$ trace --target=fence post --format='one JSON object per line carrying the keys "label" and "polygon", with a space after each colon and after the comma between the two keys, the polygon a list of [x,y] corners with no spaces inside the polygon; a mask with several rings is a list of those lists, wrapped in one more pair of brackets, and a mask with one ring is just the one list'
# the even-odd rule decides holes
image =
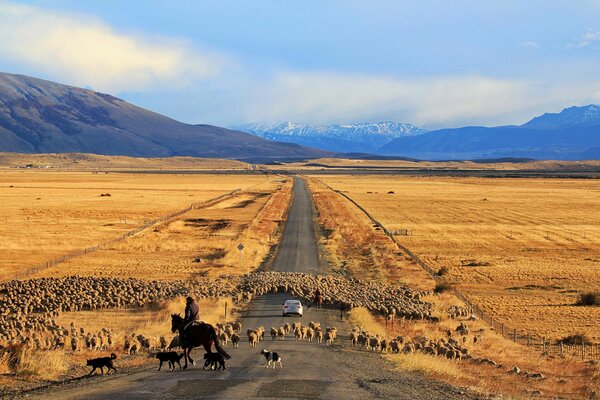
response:
{"label": "fence post", "polygon": [[527,345],[529,348],[530,344],[530,340],[531,338],[529,332],[527,335]]}
{"label": "fence post", "polygon": [[517,340],[517,334],[516,327],[513,332],[513,341],[516,342]]}
{"label": "fence post", "polygon": [[586,342],[582,341],[581,348],[581,355],[583,361],[585,358],[585,343]]}
{"label": "fence post", "polygon": [[542,345],[543,351],[545,354],[546,350],[546,342],[545,335],[542,339]]}
{"label": "fence post", "polygon": [[504,332],[505,334],[504,329],[504,323],[501,323],[501,333],[504,338]]}
{"label": "fence post", "polygon": [[563,342],[562,341],[559,342],[560,353],[561,357],[564,353],[564,351]]}
{"label": "fence post", "polygon": [[224,317],[226,323],[227,321],[227,310],[228,304],[226,300],[224,307]]}

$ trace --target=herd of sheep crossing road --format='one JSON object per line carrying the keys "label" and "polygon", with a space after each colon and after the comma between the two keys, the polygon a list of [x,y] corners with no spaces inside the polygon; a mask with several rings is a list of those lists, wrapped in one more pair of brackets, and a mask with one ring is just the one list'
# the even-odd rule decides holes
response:
{"label": "herd of sheep crossing road", "polygon": [[[134,333],[119,338],[107,327],[95,332],[87,332],[82,328],[76,329],[73,322],[67,327],[57,324],[57,317],[66,312],[98,310],[147,306],[190,294],[198,299],[232,297],[237,308],[243,308],[253,297],[275,293],[284,293],[310,303],[317,288],[321,292],[324,306],[347,310],[362,306],[374,314],[404,319],[437,321],[432,315],[432,305],[422,299],[430,292],[400,286],[354,280],[339,276],[276,272],[256,272],[241,276],[223,275],[215,279],[199,279],[191,281],[153,281],[131,278],[80,277],[76,276],[11,281],[0,285],[0,356],[14,347],[27,347],[39,350],[64,349],[68,351],[122,348],[126,353],[133,354],[142,349],[170,348],[178,344],[163,337],[157,338]],[[455,339],[405,341],[397,337],[390,342],[357,328],[351,335],[352,342],[366,348],[395,351],[419,351],[450,354],[449,358],[458,358],[468,353]],[[338,334],[334,327],[322,329],[317,322],[308,326],[287,326],[271,328],[270,334],[275,339],[281,339],[291,332],[297,340],[307,340],[331,344]],[[218,328],[222,342],[232,340],[237,347],[239,343],[238,325]],[[249,343],[255,345],[264,334],[264,327],[261,331],[247,330]],[[463,316],[466,312],[462,307],[454,306],[449,309],[449,316]]]}

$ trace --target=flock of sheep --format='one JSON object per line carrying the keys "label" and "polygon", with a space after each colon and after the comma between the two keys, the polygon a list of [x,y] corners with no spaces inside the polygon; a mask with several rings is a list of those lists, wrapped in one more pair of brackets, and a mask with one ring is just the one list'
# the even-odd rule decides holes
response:
{"label": "flock of sheep", "polygon": [[[463,322],[454,331],[448,330],[446,338],[431,339],[424,336],[419,336],[411,339],[407,337],[399,336],[390,340],[383,338],[378,335],[373,335],[367,332],[360,327],[355,327],[350,334],[350,339],[353,346],[359,346],[368,350],[395,353],[411,353],[420,352],[434,356],[441,356],[453,360],[460,360],[464,358],[470,358],[469,350],[465,346],[468,341],[469,330]],[[477,343],[481,341],[481,335],[477,335],[473,337],[473,343]]]}
{"label": "flock of sheep", "polygon": [[[270,335],[273,340],[284,340],[286,336],[294,337],[296,341],[307,340],[310,342],[322,343],[324,339],[327,345],[332,345],[337,336],[337,327],[326,327],[325,332],[319,322],[310,321],[308,325],[303,326],[301,322],[285,323],[283,326],[270,328]],[[263,325],[255,329],[247,329],[248,344],[252,347],[256,347],[260,341],[264,339],[265,333],[265,329]]]}
{"label": "flock of sheep", "polygon": [[133,279],[71,276],[58,278],[46,278],[7,282],[0,285],[0,343],[32,343],[36,335],[45,335],[43,348],[63,347],[62,343],[69,334],[69,329],[58,325],[55,318],[63,312],[144,306],[157,302],[193,293],[197,298],[216,298],[230,296],[238,303],[249,302],[253,296],[279,292],[284,292],[307,301],[311,301],[317,288],[321,291],[325,305],[350,309],[357,306],[365,307],[374,313],[409,319],[431,319],[431,304],[420,300],[427,292],[413,290],[400,286],[391,286],[353,280],[335,276],[316,276],[302,273],[259,272],[241,276],[224,275],[216,279],[201,279],[190,281],[152,281]]}
{"label": "flock of sheep", "polygon": [[420,320],[425,319],[432,319],[432,304],[421,299],[431,292],[410,289],[403,286],[394,286],[371,282],[358,281],[339,276],[324,276],[301,273],[259,272],[244,276],[240,286],[241,292],[257,295],[280,292],[287,292],[293,296],[309,302],[313,300],[315,292],[318,288],[322,296],[324,305],[349,310],[355,307],[364,307],[373,313],[386,316],[392,314],[399,318]]}

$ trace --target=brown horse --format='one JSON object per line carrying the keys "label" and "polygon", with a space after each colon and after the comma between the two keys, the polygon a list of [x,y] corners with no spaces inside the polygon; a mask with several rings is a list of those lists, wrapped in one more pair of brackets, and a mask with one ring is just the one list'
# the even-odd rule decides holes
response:
{"label": "brown horse", "polygon": [[[181,346],[184,350],[185,362],[184,369],[186,369],[188,364],[188,359],[194,366],[195,364],[194,360],[190,357],[191,350],[195,347],[203,346],[207,353],[211,353],[211,347],[213,343],[217,352],[227,359],[231,358],[220,345],[215,329],[212,325],[204,323],[201,323],[192,325],[187,334],[185,344],[180,339]],[[181,339],[183,336],[183,329],[186,324],[183,318],[178,314],[172,314],[172,332],[178,331]]]}

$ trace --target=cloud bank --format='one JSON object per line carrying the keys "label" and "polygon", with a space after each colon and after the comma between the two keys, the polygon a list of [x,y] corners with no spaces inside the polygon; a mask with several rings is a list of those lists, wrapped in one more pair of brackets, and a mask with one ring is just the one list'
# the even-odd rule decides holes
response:
{"label": "cloud bank", "polygon": [[394,120],[414,123],[420,126],[432,128],[477,124],[490,125],[525,122],[535,114],[586,101],[600,101],[600,81],[595,88],[595,94],[585,98],[581,93],[589,93],[592,85],[588,82],[566,88],[525,80],[498,79],[474,75],[424,78],[402,78],[333,73],[282,72],[271,80],[252,87],[246,87],[240,90],[255,94],[252,102],[242,102],[230,108],[240,110],[239,118],[245,121],[271,122],[290,121],[317,123],[375,121]]}
{"label": "cloud bank", "polygon": [[166,84],[180,86],[194,80],[213,76],[219,69],[221,61],[217,55],[200,53],[191,49],[183,42],[165,38],[149,38],[119,32],[103,22],[85,15],[75,14],[62,14],[35,7],[0,2],[0,50],[0,57],[31,67],[57,80],[80,86],[90,86],[98,90],[118,92],[143,89],[158,84]]}

